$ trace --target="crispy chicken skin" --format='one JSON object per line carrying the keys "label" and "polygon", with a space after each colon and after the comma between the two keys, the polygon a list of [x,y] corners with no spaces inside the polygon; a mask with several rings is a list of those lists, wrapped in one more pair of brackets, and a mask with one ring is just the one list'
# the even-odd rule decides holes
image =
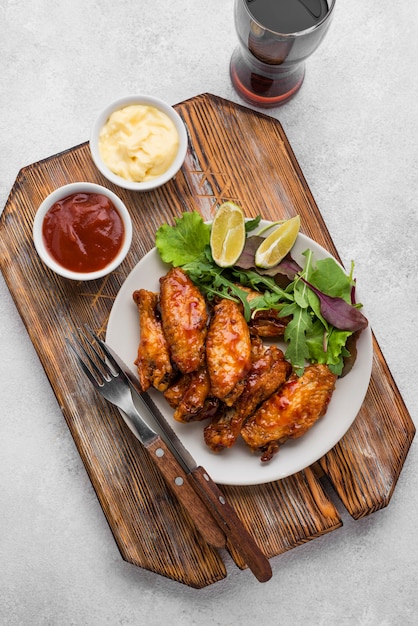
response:
{"label": "crispy chicken skin", "polygon": [[248,326],[237,304],[233,300],[223,299],[215,305],[208,331],[206,342],[206,358],[211,386],[211,394],[220,399],[229,406],[233,404],[242,392],[244,388],[244,380],[251,366],[251,344]]}
{"label": "crispy chicken skin", "polygon": [[210,381],[206,366],[203,366],[191,374],[186,374],[183,378],[187,378],[187,383],[183,393],[175,409],[174,417],[177,421],[184,422],[199,421],[207,417],[205,409],[208,405],[207,401],[210,389]]}
{"label": "crispy chicken skin", "polygon": [[204,297],[190,279],[181,268],[172,268],[165,276],[160,279],[160,307],[163,330],[169,346],[172,361],[183,374],[195,371],[204,363],[205,344],[208,316]]}
{"label": "crispy chicken skin", "polygon": [[258,338],[252,342],[252,366],[246,379],[243,392],[233,407],[217,414],[212,421],[204,430],[204,438],[206,443],[214,452],[218,452],[235,444],[245,420],[254,412],[259,405],[284,384],[291,371],[291,366],[284,358],[283,352],[275,346],[265,347]]}
{"label": "crispy chicken skin", "polygon": [[284,335],[287,326],[291,319],[291,316],[285,317],[280,317],[279,311],[272,309],[264,311],[257,311],[253,316],[249,324],[251,334],[266,338],[273,337],[280,337]]}
{"label": "crispy chicken skin", "polygon": [[[250,333],[253,335],[261,337],[279,337],[284,335],[287,326],[291,319],[291,316],[284,317],[280,317],[280,311],[273,309],[256,311],[253,314],[249,323]],[[243,286],[241,285],[237,285],[241,291],[248,293],[246,298],[249,303],[260,296],[259,292]]]}
{"label": "crispy chicken skin", "polygon": [[301,436],[321,417],[325,414],[335,386],[336,378],[326,365],[317,364],[306,367],[300,379],[294,373],[280,390],[267,399],[247,421],[241,431],[242,437],[252,450],[262,452],[261,461],[268,461],[279,450],[279,445],[291,438],[297,438]]}
{"label": "crispy chicken skin", "polygon": [[190,383],[190,373],[185,375],[181,375],[172,382],[164,393],[164,397],[170,406],[174,409],[178,406],[182,398],[186,392],[188,387]]}
{"label": "crispy chicken skin", "polygon": [[174,410],[174,418],[178,421],[185,423],[196,421],[201,421],[211,417],[216,413],[219,403],[218,399],[210,396],[210,383],[207,368],[203,366],[191,374],[182,375],[172,383],[164,393],[165,399]]}
{"label": "crispy chicken skin", "polygon": [[168,345],[163,332],[161,322],[158,317],[156,311],[158,300],[158,294],[143,289],[133,292],[133,299],[137,306],[139,315],[140,335],[136,364],[141,387],[145,392],[151,385],[160,391],[164,391],[168,387],[172,374],[172,366],[170,360]]}

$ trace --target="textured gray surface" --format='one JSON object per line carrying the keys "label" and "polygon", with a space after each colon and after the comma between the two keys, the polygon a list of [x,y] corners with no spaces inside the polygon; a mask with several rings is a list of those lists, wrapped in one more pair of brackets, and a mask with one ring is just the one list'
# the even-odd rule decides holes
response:
{"label": "textured gray surface", "polygon": [[[262,586],[247,572],[241,572],[229,562],[227,579],[199,592],[124,563],[120,556],[58,406],[6,286],[0,276],[0,622],[8,626],[177,624],[230,626],[240,624],[397,626],[417,623],[418,553],[418,458],[415,440],[389,507],[361,521],[353,522],[338,503],[344,522],[343,528],[273,560],[274,578]],[[305,84],[292,102],[269,113],[281,121],[344,263],[356,260],[356,273],[371,324],[415,423],[418,415],[416,373],[417,336],[418,200],[418,80],[416,75],[418,10],[415,0],[395,4],[390,0],[338,0],[334,21],[325,42],[308,62]],[[240,103],[229,82],[228,61],[235,44],[232,0],[125,1],[2,0],[0,7],[0,140],[0,208],[4,205],[20,168],[87,140],[95,114],[110,100],[134,92],[147,92],[174,103],[207,91]]]}

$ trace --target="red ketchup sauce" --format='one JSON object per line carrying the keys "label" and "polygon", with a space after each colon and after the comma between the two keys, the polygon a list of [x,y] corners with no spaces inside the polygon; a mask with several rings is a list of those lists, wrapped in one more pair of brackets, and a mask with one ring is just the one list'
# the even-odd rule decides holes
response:
{"label": "red ketchup sauce", "polygon": [[100,270],[107,266],[117,255],[123,244],[125,234],[122,219],[114,205],[106,196],[96,193],[77,193],[68,196],[56,202],[47,212],[44,219],[42,229],[45,246],[55,261],[67,269],[73,271],[86,273]]}

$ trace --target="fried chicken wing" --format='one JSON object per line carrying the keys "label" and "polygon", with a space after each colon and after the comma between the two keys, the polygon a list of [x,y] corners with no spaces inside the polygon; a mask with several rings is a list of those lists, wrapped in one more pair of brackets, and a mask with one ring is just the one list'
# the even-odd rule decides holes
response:
{"label": "fried chicken wing", "polygon": [[210,379],[212,395],[220,399],[229,406],[233,404],[242,392],[244,388],[244,380],[251,366],[251,344],[248,326],[237,304],[233,300],[223,299],[215,305],[208,331],[206,342],[206,359]]}
{"label": "fried chicken wing", "polygon": [[[284,317],[280,317],[280,311],[273,309],[266,310],[262,309],[254,312],[249,322],[250,334],[261,337],[280,337],[284,335],[286,328],[292,317],[290,316]],[[260,297],[260,292],[241,285],[237,285],[241,291],[243,291],[247,294],[246,299],[249,303]]]}
{"label": "fried chicken wing", "polygon": [[162,392],[168,387],[173,371],[170,359],[168,345],[163,332],[161,322],[157,315],[158,294],[143,289],[133,292],[133,298],[137,306],[139,315],[140,337],[140,341],[138,347],[137,358],[135,361],[141,386],[145,392],[151,385]]}
{"label": "fried chicken wing", "polygon": [[174,417],[177,421],[186,423],[196,421],[200,421],[211,416],[217,407],[218,403],[215,398],[209,397],[210,387],[210,381],[206,366],[202,366],[199,370],[183,376],[182,389],[182,393],[176,405],[174,413]]}
{"label": "fried chicken wing", "polygon": [[297,438],[303,435],[321,417],[325,414],[335,386],[336,377],[326,365],[316,364],[307,367],[299,379],[294,373],[280,390],[267,399],[247,421],[241,431],[242,437],[252,450],[262,452],[261,461],[268,461],[279,450],[279,445],[291,438]]}
{"label": "fried chicken wing", "polygon": [[178,376],[173,382],[172,382],[164,393],[164,397],[170,406],[174,409],[178,406],[188,387],[190,383],[190,375],[188,374]]}
{"label": "fried chicken wing", "polygon": [[249,323],[251,333],[261,337],[281,337],[284,335],[287,326],[291,319],[291,316],[284,317],[280,317],[279,311],[273,309],[268,310],[261,310],[256,312]]}
{"label": "fried chicken wing", "polygon": [[160,306],[163,331],[169,346],[172,361],[183,374],[189,373],[198,369],[204,363],[206,333],[208,316],[204,297],[186,274],[181,268],[172,268],[165,276],[160,279]]}
{"label": "fried chicken wing", "polygon": [[245,382],[244,390],[234,406],[216,415],[212,421],[204,430],[204,438],[206,443],[214,452],[218,452],[225,448],[229,448],[234,445],[246,420],[264,400],[268,398],[284,384],[291,371],[291,366],[284,358],[283,352],[275,346],[266,347],[258,339],[252,341],[252,365]]}

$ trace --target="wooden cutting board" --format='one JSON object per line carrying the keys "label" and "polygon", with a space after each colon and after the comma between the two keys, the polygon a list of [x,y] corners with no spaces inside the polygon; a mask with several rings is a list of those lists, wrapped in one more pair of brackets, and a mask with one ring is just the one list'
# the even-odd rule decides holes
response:
{"label": "wooden cutting board", "polygon": [[[202,541],[181,506],[177,502],[116,410],[98,397],[88,382],[83,379],[66,350],[64,339],[77,326],[87,323],[103,337],[113,301],[128,273],[154,244],[155,231],[162,222],[171,222],[184,211],[198,210],[206,220],[212,217],[218,204],[230,199],[245,207],[246,214],[277,221],[300,213],[303,232],[339,257],[280,123],[270,117],[206,93],[175,106],[188,128],[189,150],[183,167],[175,179],[156,191],[139,194],[114,187],[99,174],[91,159],[87,142],[20,170],[2,214],[0,225],[1,269],[17,307],[46,372],[124,560],[196,588],[204,587],[227,576],[221,555]],[[254,487],[221,487],[269,559],[343,525],[337,511],[324,490],[321,475],[326,475],[349,512],[356,520],[388,505],[416,430],[378,346],[374,339],[373,371],[367,397],[353,425],[338,445],[314,466],[283,480]],[[78,181],[96,182],[112,189],[126,203],[133,219],[134,233],[132,249],[123,264],[109,278],[87,283],[70,282],[50,272],[38,258],[30,235],[35,211],[46,195],[61,185]],[[232,554],[238,566],[245,566]]]}

